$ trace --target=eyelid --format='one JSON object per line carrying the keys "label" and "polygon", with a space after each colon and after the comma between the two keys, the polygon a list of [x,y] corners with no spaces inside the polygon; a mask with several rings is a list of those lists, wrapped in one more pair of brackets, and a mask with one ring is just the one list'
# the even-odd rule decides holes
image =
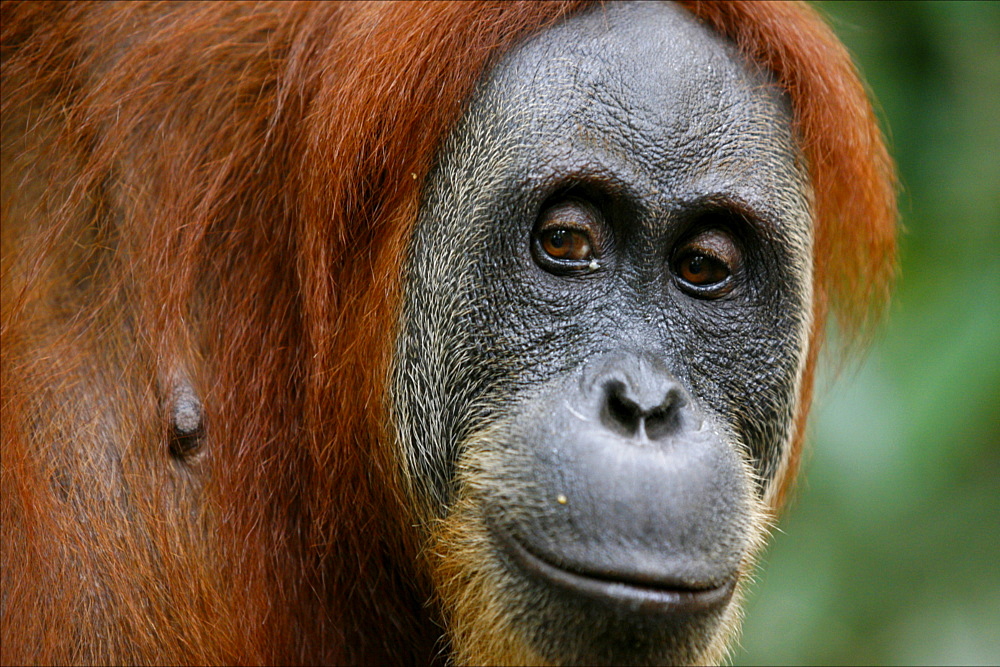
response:
{"label": "eyelid", "polygon": [[700,234],[689,240],[682,245],[680,250],[683,255],[688,255],[693,252],[709,256],[729,265],[731,260],[731,255],[736,254],[738,259],[738,252],[734,253],[728,252],[736,249],[735,244],[726,233],[715,231],[708,231]]}
{"label": "eyelid", "polygon": [[548,218],[542,222],[538,229],[539,233],[555,229],[564,229],[581,232],[590,235],[592,225],[580,221],[572,217],[560,217],[556,218]]}
{"label": "eyelid", "polygon": [[594,240],[600,242],[603,236],[602,218],[599,212],[588,203],[581,200],[567,199],[546,208],[542,213],[537,231],[539,233],[553,227],[570,229],[586,233]]}

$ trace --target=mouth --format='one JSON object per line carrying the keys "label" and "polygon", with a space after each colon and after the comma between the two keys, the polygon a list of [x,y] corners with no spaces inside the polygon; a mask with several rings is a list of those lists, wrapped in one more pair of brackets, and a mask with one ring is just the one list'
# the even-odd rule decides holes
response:
{"label": "mouth", "polygon": [[577,568],[569,569],[554,563],[549,559],[532,551],[513,535],[493,525],[490,531],[506,554],[527,574],[552,586],[577,596],[595,601],[603,605],[642,615],[688,615],[715,610],[725,606],[734,594],[736,579],[732,578],[717,586],[695,587],[670,579],[619,575],[613,572],[592,572]]}

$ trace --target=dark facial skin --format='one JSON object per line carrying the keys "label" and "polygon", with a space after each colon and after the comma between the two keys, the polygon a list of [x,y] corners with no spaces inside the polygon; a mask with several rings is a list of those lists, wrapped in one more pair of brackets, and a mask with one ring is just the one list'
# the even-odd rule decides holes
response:
{"label": "dark facial skin", "polygon": [[494,586],[510,639],[544,661],[589,663],[652,663],[718,659],[720,638],[735,616],[734,589],[738,591],[762,532],[761,510],[784,459],[795,410],[809,322],[811,225],[806,181],[791,131],[788,104],[767,75],[746,64],[730,45],[672,4],[609,4],[567,21],[526,43],[494,69],[443,152],[429,184],[413,242],[395,376],[396,417],[414,494],[428,516],[450,521],[489,548],[466,556],[492,565],[478,586]]}

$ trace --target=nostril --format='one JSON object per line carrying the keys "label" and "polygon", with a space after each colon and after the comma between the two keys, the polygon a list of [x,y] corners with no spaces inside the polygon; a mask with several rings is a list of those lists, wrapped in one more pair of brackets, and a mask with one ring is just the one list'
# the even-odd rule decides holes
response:
{"label": "nostril", "polygon": [[686,400],[676,389],[672,389],[667,394],[663,402],[644,416],[644,426],[647,437],[651,440],[658,440],[669,435],[679,429],[681,425],[681,410],[686,404]]}
{"label": "nostril", "polygon": [[604,408],[602,412],[602,420],[605,426],[611,430],[629,436],[637,435],[642,419],[642,412],[639,406],[625,395],[626,391],[625,385],[620,381],[610,381],[605,386],[605,395]]}
{"label": "nostril", "polygon": [[669,389],[660,401],[649,401],[654,404],[647,409],[633,398],[624,382],[617,380],[611,380],[604,385],[604,406],[602,412],[602,421],[608,429],[625,436],[656,441],[667,436],[681,426],[681,409],[687,404],[683,394],[675,388]]}

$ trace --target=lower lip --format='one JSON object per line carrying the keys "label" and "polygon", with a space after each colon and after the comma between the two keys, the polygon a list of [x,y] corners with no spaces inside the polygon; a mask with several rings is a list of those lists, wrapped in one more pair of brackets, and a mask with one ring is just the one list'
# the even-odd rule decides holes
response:
{"label": "lower lip", "polygon": [[544,560],[532,553],[517,540],[504,531],[493,529],[493,533],[505,550],[523,570],[535,577],[578,596],[588,598],[606,605],[617,607],[629,612],[647,615],[687,615],[706,612],[723,607],[731,598],[735,589],[735,577],[717,587],[697,590],[673,587],[667,584],[660,586],[639,584],[631,582],[596,578],[563,569]]}

